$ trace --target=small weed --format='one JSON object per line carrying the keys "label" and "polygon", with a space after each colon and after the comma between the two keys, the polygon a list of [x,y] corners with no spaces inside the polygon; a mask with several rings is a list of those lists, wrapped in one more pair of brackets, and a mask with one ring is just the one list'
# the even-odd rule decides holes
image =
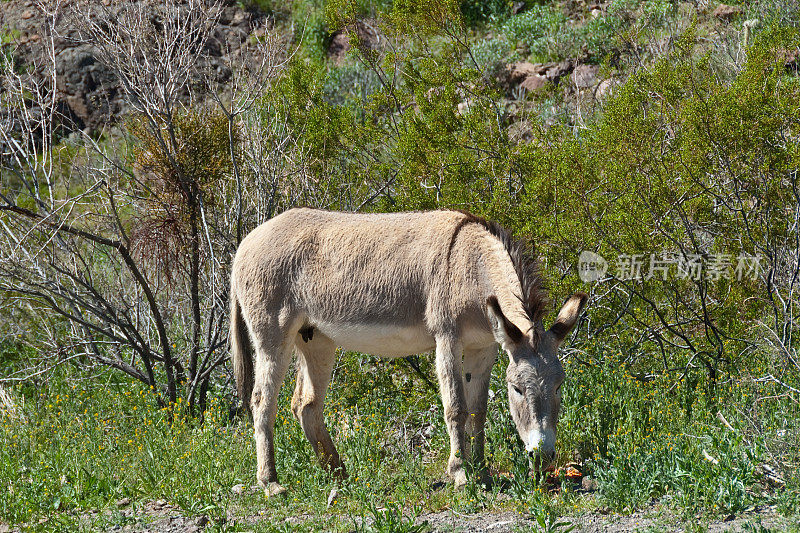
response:
{"label": "small weed", "polygon": [[419,509],[414,509],[411,515],[407,517],[403,512],[402,506],[395,502],[389,502],[385,508],[380,508],[373,504],[369,508],[369,515],[361,518],[358,522],[354,520],[355,531],[359,533],[422,533],[430,531],[430,526],[427,521],[423,522],[419,524],[415,524],[416,517],[419,513]]}
{"label": "small weed", "polygon": [[776,533],[780,531],[785,531],[784,527],[778,528],[774,528],[763,524],[761,518],[757,518],[753,520],[746,522],[742,525],[742,531],[749,533]]}
{"label": "small weed", "polygon": [[513,530],[519,533],[568,533],[576,528],[576,525],[564,520],[560,520],[557,511],[550,505],[544,505],[533,513],[534,524],[524,527],[518,527]]}
{"label": "small weed", "polygon": [[10,70],[14,68],[13,47],[15,41],[19,36],[19,32],[15,30],[9,30],[5,28],[0,28],[0,73]]}

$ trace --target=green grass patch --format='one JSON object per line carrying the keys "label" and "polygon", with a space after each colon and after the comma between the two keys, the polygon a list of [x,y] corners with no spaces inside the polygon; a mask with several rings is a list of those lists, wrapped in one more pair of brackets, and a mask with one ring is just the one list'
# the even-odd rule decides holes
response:
{"label": "green grass patch", "polygon": [[[791,517],[798,512],[798,479],[795,473],[783,489],[768,486],[758,468],[769,461],[778,437],[794,444],[784,451],[783,461],[797,461],[797,400],[773,401],[753,419],[736,413],[754,413],[754,401],[769,394],[764,385],[743,379],[716,387],[716,397],[698,387],[676,386],[667,378],[641,382],[608,354],[583,364],[570,360],[559,437],[560,463],[582,454],[585,470],[600,483],[597,493],[580,494],[567,481],[556,494],[531,476],[527,460],[508,416],[502,362],[494,370],[486,449],[496,482],[489,491],[472,483],[461,493],[434,485],[443,478],[448,446],[438,396],[399,365],[348,353],[337,369],[326,413],[328,425],[348,468],[350,480],[338,484],[320,468],[288,406],[292,382],[282,388],[276,435],[278,470],[289,491],[288,497],[266,500],[261,492],[233,496],[233,485],[254,485],[255,456],[250,422],[241,419],[229,420],[227,404],[217,394],[212,399],[202,421],[188,417],[181,402],[165,409],[156,408],[147,387],[115,379],[81,381],[64,371],[36,390],[21,385],[7,389],[20,408],[15,412],[4,410],[0,432],[0,475],[9,488],[0,494],[0,520],[15,524],[34,524],[47,517],[49,526],[68,524],[97,527],[128,520],[115,509],[117,500],[129,497],[135,506],[163,498],[189,515],[204,514],[220,522],[229,515],[266,515],[274,525],[291,516],[338,517],[344,527],[361,531],[413,530],[413,517],[448,509],[464,514],[512,509],[555,525],[551,518],[603,507],[626,512],[642,507],[655,498],[687,519],[699,513],[711,519],[739,514],[758,505],[775,504],[779,512]],[[341,495],[330,510],[326,497],[335,486]],[[735,429],[725,428],[715,414],[722,410]],[[325,521],[306,524],[308,529],[331,526]],[[756,422],[764,432],[749,429]]]}

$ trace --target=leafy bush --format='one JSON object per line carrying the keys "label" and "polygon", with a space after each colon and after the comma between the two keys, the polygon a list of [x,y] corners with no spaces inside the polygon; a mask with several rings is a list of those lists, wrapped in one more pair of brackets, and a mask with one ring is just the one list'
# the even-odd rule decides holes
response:
{"label": "leafy bush", "polygon": [[766,29],[778,27],[792,27],[796,28],[800,27],[800,5],[796,2],[792,0],[766,0],[758,2],[748,2],[743,5],[745,16],[749,19],[756,19],[760,21],[761,27]]}
{"label": "leafy bush", "polygon": [[532,56],[533,60],[548,60],[558,57],[559,53],[556,43],[567,22],[566,18],[560,10],[547,5],[532,5],[523,13],[509,17],[496,29],[493,36],[478,41],[471,46],[471,51],[480,68],[491,67],[497,63],[524,58]]}
{"label": "leafy bush", "polygon": [[321,0],[300,0],[292,5],[291,23],[295,29],[295,35],[298,42],[302,42],[303,47],[311,57],[319,60],[325,57],[331,32],[327,26]]}
{"label": "leafy bush", "polygon": [[272,0],[239,0],[237,3],[242,9],[250,11],[255,11],[265,13],[272,13],[274,6]]}
{"label": "leafy bush", "polygon": [[13,44],[18,37],[18,31],[10,31],[4,28],[0,28],[0,73],[10,69],[14,68]]}
{"label": "leafy bush", "polygon": [[474,58],[478,68],[486,69],[490,69],[495,66],[503,64],[517,58],[516,48],[513,43],[509,41],[505,34],[500,33],[493,37],[484,39],[473,44],[470,49],[472,57]]}
{"label": "leafy bush", "polygon": [[351,107],[357,114],[360,110],[360,104],[380,88],[380,82],[374,71],[370,70],[360,63],[348,64],[337,67],[330,68],[325,78],[322,90],[325,101],[333,105]]}
{"label": "leafy bush", "polygon": [[522,46],[527,51],[526,55],[530,54],[535,59],[549,60],[555,56],[555,51],[552,44],[558,37],[558,33],[563,30],[567,23],[567,19],[560,9],[545,5],[533,5],[521,14],[509,18],[502,27],[501,31],[511,42],[516,43],[516,47]]}
{"label": "leafy bush", "polygon": [[536,62],[556,61],[568,58],[580,58],[585,62],[599,63],[609,56],[618,56],[636,49],[636,54],[641,55],[647,41],[658,36],[659,32],[676,12],[673,3],[667,0],[641,3],[628,0],[615,0],[609,4],[604,12],[595,17],[591,15],[584,24],[571,24],[560,8],[545,4],[531,6],[523,13],[506,18],[497,24],[491,36],[478,41],[471,46],[472,52],[481,67],[491,67],[494,63],[512,60],[528,60]]}

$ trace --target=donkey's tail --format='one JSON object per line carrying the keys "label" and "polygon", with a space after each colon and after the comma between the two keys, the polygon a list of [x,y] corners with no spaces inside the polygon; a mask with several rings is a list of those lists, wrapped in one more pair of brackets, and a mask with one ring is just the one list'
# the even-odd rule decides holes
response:
{"label": "donkey's tail", "polygon": [[246,411],[250,413],[250,400],[254,384],[254,374],[253,351],[248,329],[242,316],[241,306],[238,301],[235,289],[232,285],[230,301],[230,346],[233,369],[236,381],[237,391],[243,407]]}

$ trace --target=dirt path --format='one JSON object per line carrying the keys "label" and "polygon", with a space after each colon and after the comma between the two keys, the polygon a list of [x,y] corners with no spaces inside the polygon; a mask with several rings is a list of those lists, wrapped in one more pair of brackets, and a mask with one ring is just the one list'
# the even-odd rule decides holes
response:
{"label": "dirt path", "polygon": [[[574,532],[592,533],[613,531],[618,532],[651,531],[676,532],[699,527],[710,532],[725,532],[754,531],[758,532],[800,530],[800,517],[793,519],[778,516],[773,508],[762,508],[729,520],[706,522],[698,518],[696,522],[684,522],[656,505],[629,515],[591,513],[558,519],[575,526]],[[88,528],[104,531],[117,531],[147,533],[191,533],[203,531],[210,526],[220,526],[224,524],[214,523],[205,516],[188,516],[177,507],[162,501],[154,501],[141,506],[106,511],[87,514],[81,517]],[[499,533],[539,531],[535,519],[515,512],[492,512],[467,515],[451,511],[423,514],[415,523],[427,522],[433,532],[456,532],[471,533],[484,532]],[[299,530],[318,530],[351,528],[355,525],[350,518],[331,514],[321,517],[306,515],[287,518],[282,522],[289,528]],[[259,524],[270,520],[267,516],[230,514],[224,525],[247,530],[249,525],[257,531]],[[0,523],[0,533],[14,532],[20,530]],[[270,521],[272,527],[283,525]]]}

